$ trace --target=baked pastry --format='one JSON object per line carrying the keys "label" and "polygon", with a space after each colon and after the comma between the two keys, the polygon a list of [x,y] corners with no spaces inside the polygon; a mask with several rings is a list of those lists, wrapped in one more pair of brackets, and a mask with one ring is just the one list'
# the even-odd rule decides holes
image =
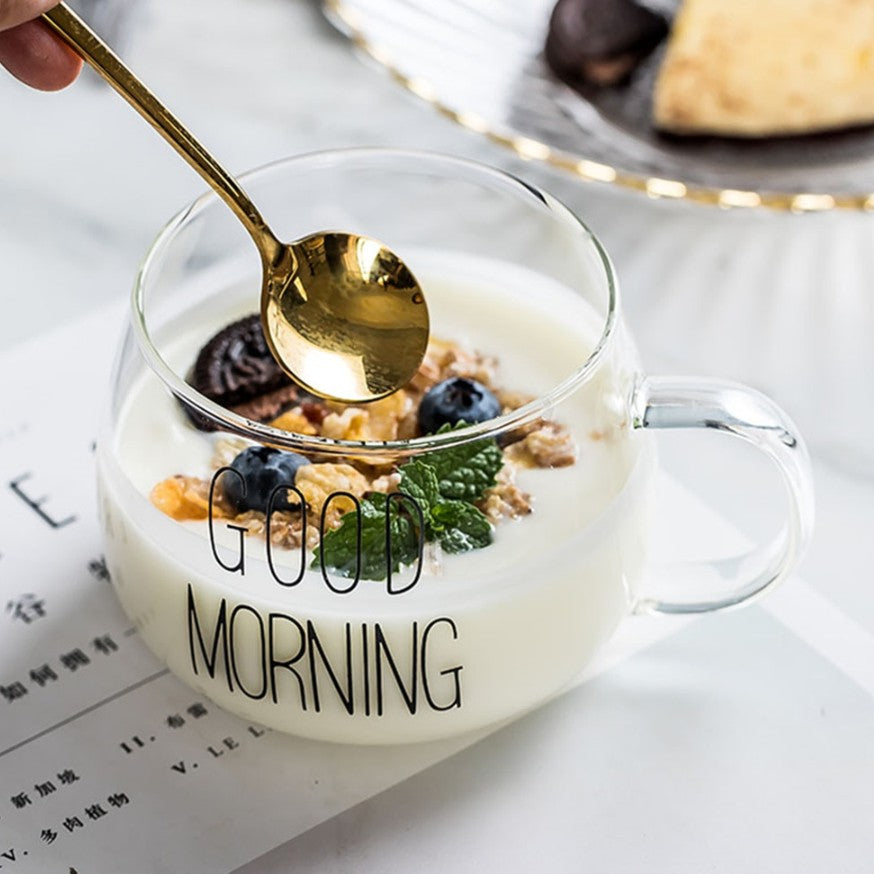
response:
{"label": "baked pastry", "polygon": [[707,133],[749,137],[804,133],[874,122],[874,2],[863,0],[685,0],[673,25],[654,90],[654,122],[660,129],[683,134]]}
{"label": "baked pastry", "polygon": [[559,0],[552,14],[546,54],[548,62],[561,78],[576,86],[614,86],[626,81],[666,35],[667,46],[648,66],[655,66],[652,121],[658,129],[676,134],[711,134],[748,138],[808,133],[874,123],[874,0],[683,0],[670,27],[651,7],[653,0]]}

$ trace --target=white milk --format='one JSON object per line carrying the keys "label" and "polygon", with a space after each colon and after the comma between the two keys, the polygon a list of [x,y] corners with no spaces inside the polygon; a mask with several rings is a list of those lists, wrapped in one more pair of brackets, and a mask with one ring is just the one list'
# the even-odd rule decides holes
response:
{"label": "white milk", "polygon": [[[629,427],[625,405],[632,377],[613,364],[630,360],[628,348],[609,349],[596,372],[546,416],[567,425],[578,444],[578,461],[570,468],[519,471],[517,483],[534,497],[532,515],[498,523],[492,546],[425,565],[420,582],[403,595],[388,595],[385,583],[362,580],[348,595],[331,592],[318,571],[308,571],[297,587],[283,587],[269,574],[263,539],[245,537],[245,575],[223,571],[212,554],[206,523],[179,523],[164,516],[147,501],[155,483],[178,473],[209,478],[214,436],[195,431],[156,376],[146,371],[135,381],[112,432],[103,436],[98,467],[108,562],[119,597],[150,647],[183,679],[221,705],[259,723],[301,735],[344,742],[387,743],[424,740],[471,730],[530,708],[566,686],[627,612],[642,565],[644,516],[651,461],[648,441]],[[581,298],[563,287],[518,268],[470,258],[420,258],[414,268],[428,298],[434,334],[499,358],[498,384],[540,396],[573,374],[585,362],[598,340],[602,322]],[[176,323],[177,338],[163,349],[167,362],[184,374],[200,347],[221,325],[253,309],[251,295],[242,300],[228,292],[208,319]],[[239,556],[239,535],[220,520],[214,525],[220,555],[230,567]],[[301,556],[277,551],[273,556],[281,577],[295,577]]]}

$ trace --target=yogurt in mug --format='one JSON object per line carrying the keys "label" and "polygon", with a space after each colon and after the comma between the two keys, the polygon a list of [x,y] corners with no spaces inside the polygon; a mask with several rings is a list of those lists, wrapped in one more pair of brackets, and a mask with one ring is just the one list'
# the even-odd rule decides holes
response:
{"label": "yogurt in mug", "polygon": [[[217,436],[196,430],[156,375],[145,367],[134,377],[112,428],[102,436],[98,454],[100,503],[108,563],[120,600],[147,643],[176,675],[223,707],[253,721],[302,736],[339,742],[394,743],[427,740],[473,730],[532,708],[568,685],[629,610],[641,572],[652,453],[648,435],[631,430],[626,405],[631,386],[628,349],[618,331],[587,380],[543,415],[569,429],[577,451],[574,464],[556,469],[518,469],[516,484],[531,497],[532,513],[497,523],[491,545],[457,555],[427,551],[417,582],[395,594],[384,582],[363,579],[343,594],[327,584],[319,569],[308,569],[294,587],[276,580],[294,578],[301,559],[298,551],[271,551],[272,571],[264,539],[241,531],[223,518],[207,522],[177,522],[155,509],[148,497],[155,484],[178,472],[209,479]],[[572,290],[523,268],[467,255],[421,252],[408,260],[427,295],[433,334],[497,357],[500,385],[539,398],[578,370],[592,354],[603,330],[603,320]],[[219,328],[254,309],[253,283],[219,289],[211,302],[165,328],[162,356],[179,373],[186,374],[199,349]]]}

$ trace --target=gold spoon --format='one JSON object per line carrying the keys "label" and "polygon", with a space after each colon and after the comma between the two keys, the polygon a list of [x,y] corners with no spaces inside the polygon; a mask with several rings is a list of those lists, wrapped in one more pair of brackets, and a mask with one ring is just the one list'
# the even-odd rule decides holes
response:
{"label": "gold spoon", "polygon": [[262,260],[261,318],[268,344],[276,360],[293,379],[315,395],[347,402],[372,401],[389,394],[408,383],[422,362],[429,336],[429,316],[422,291],[409,269],[393,252],[369,237],[339,232],[316,233],[287,244],[279,241],[241,187],[154,96],[95,33],[63,2],[41,16],[47,25],[124,97],[179,153],[200,174],[238,217],[254,241]]}

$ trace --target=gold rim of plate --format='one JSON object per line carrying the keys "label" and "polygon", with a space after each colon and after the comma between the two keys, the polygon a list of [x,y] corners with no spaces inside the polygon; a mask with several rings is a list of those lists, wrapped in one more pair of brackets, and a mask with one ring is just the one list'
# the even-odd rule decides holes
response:
{"label": "gold rim of plate", "polygon": [[842,210],[874,212],[874,193],[836,194],[805,192],[770,192],[692,185],[677,179],[639,175],[601,162],[594,161],[559,150],[541,141],[508,131],[503,131],[482,116],[449,106],[436,97],[436,89],[423,79],[406,75],[393,60],[391,54],[368,38],[357,23],[357,15],[340,0],[322,0],[325,11],[343,24],[351,43],[384,68],[395,81],[408,91],[460,126],[484,136],[491,141],[510,150],[523,159],[539,161],[567,172],[585,181],[609,184],[641,193],[652,199],[683,200],[724,209],[753,209],[760,208],[797,213],[810,213]]}

